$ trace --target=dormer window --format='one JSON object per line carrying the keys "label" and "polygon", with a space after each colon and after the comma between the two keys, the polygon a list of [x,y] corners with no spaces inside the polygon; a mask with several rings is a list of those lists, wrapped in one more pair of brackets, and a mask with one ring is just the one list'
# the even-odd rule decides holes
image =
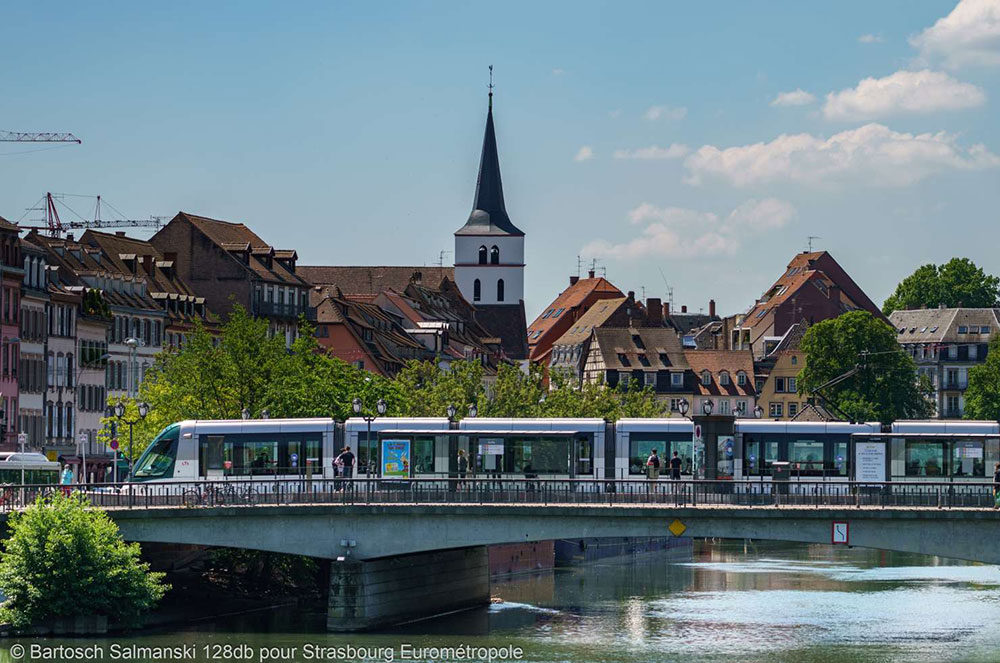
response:
{"label": "dormer window", "polygon": [[723,386],[730,386],[730,377],[728,372],[722,371],[719,377],[720,384]]}
{"label": "dormer window", "polygon": [[704,370],[701,374],[701,381],[702,385],[706,386],[710,386],[712,382],[711,374],[708,370]]}
{"label": "dormer window", "polygon": [[742,387],[746,385],[747,381],[747,376],[745,372],[741,371],[737,373],[737,385]]}

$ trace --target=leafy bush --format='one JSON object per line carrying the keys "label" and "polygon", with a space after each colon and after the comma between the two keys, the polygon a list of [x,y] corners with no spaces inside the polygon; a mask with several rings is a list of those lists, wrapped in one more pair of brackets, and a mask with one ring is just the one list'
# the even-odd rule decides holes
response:
{"label": "leafy bush", "polygon": [[86,615],[104,615],[112,623],[126,627],[140,625],[143,614],[153,607],[170,587],[162,582],[163,574],[149,571],[149,565],[140,561],[140,544],[124,542],[116,525],[106,513],[90,506],[82,496],[66,496],[58,493],[47,499],[40,498],[23,512],[12,514],[9,521],[10,533],[0,557],[0,589],[8,599],[0,608],[0,620],[22,627],[57,618],[69,618]]}

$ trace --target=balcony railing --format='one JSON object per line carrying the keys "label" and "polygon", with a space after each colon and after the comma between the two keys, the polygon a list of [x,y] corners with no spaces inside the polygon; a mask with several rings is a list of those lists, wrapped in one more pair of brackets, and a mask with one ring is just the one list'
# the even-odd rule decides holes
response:
{"label": "balcony railing", "polygon": [[314,320],[316,311],[315,307],[303,307],[296,304],[269,302],[257,302],[256,307],[257,315],[265,317],[278,317],[282,318],[297,319],[300,315],[305,315],[307,319]]}

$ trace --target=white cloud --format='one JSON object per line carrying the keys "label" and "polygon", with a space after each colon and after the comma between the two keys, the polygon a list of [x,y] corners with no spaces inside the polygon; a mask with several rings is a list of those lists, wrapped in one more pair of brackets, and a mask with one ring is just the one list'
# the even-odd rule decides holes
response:
{"label": "white cloud", "polygon": [[626,149],[618,149],[613,154],[614,159],[644,159],[648,160],[669,159],[676,159],[681,158],[690,153],[690,148],[685,145],[675,143],[666,148],[664,148],[654,145],[647,147],[630,150]]}
{"label": "white cloud", "polygon": [[961,0],[951,12],[917,35],[910,38],[911,45],[920,50],[921,56],[927,60],[941,59],[950,67],[956,68],[968,65],[980,65],[993,66],[1000,65],[1000,0]]}
{"label": "white cloud", "polygon": [[580,162],[589,160],[594,158],[594,152],[591,146],[586,145],[581,147],[580,148],[574,157],[574,161]]}
{"label": "white cloud", "polygon": [[875,186],[907,186],[939,172],[952,171],[970,171],[1000,166],[1000,158],[980,144],[964,149],[957,144],[954,136],[943,132],[919,134],[898,133],[880,124],[873,123],[841,132],[827,138],[806,134],[782,135],[771,141],[727,148],[705,145],[684,161],[689,174],[686,182],[697,185],[705,178],[717,178],[738,186],[775,182],[795,182],[813,185],[860,184]]}
{"label": "white cloud", "polygon": [[882,43],[884,40],[881,34],[864,34],[858,37],[857,41],[864,44]]}
{"label": "white cloud", "polygon": [[566,70],[556,67],[558,68],[553,68],[551,72],[553,76],[560,76],[564,74]]}
{"label": "white cloud", "polygon": [[685,107],[674,107],[662,105],[660,106],[651,106],[644,114],[644,119],[652,121],[663,119],[674,120],[681,120],[686,116],[687,110]]}
{"label": "white cloud", "polygon": [[817,99],[814,95],[801,89],[797,89],[790,92],[783,92],[778,94],[770,104],[772,106],[804,106],[812,103]]}
{"label": "white cloud", "polygon": [[864,78],[855,87],[828,94],[823,109],[826,119],[847,121],[865,120],[901,114],[919,114],[976,107],[985,103],[985,93],[975,85],[956,80],[946,73],[925,70],[921,71],[898,71],[883,78]]}
{"label": "white cloud", "polygon": [[640,235],[626,242],[614,243],[601,239],[588,243],[581,251],[586,254],[614,259],[632,259],[647,257],[691,258],[735,254],[747,238],[783,227],[795,216],[796,210],[789,202],[771,198],[760,200],[750,199],[723,218],[714,213],[674,207],[661,208],[645,202],[629,212],[629,220],[633,225],[646,224]]}

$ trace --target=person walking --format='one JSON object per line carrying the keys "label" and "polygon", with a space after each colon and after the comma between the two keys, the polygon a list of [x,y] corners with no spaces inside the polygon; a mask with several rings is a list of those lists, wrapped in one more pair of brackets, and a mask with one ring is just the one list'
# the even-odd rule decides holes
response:
{"label": "person walking", "polygon": [[671,459],[670,460],[670,478],[673,480],[680,480],[682,463],[677,451],[674,451]]}
{"label": "person walking", "polygon": [[1000,462],[996,462],[994,469],[993,483],[994,501],[993,509],[1000,509]]}
{"label": "person walking", "polygon": [[62,490],[64,495],[69,496],[71,491],[70,487],[73,482],[73,472],[69,465],[66,465],[62,473],[61,478]]}
{"label": "person walking", "polygon": [[648,477],[651,480],[658,480],[660,471],[660,460],[657,454],[657,449],[653,449],[646,463],[647,467]]}
{"label": "person walking", "polygon": [[[349,446],[345,446],[337,457],[335,463],[339,463],[341,476],[343,480],[347,480],[348,489],[352,486],[350,480],[353,475],[353,469],[355,461],[355,457]],[[339,490],[343,489],[343,481],[341,481]]]}
{"label": "person walking", "polygon": [[464,449],[458,449],[457,466],[458,470],[457,475],[459,480],[457,483],[457,488],[460,489],[465,486],[465,481],[469,467],[469,460]]}

